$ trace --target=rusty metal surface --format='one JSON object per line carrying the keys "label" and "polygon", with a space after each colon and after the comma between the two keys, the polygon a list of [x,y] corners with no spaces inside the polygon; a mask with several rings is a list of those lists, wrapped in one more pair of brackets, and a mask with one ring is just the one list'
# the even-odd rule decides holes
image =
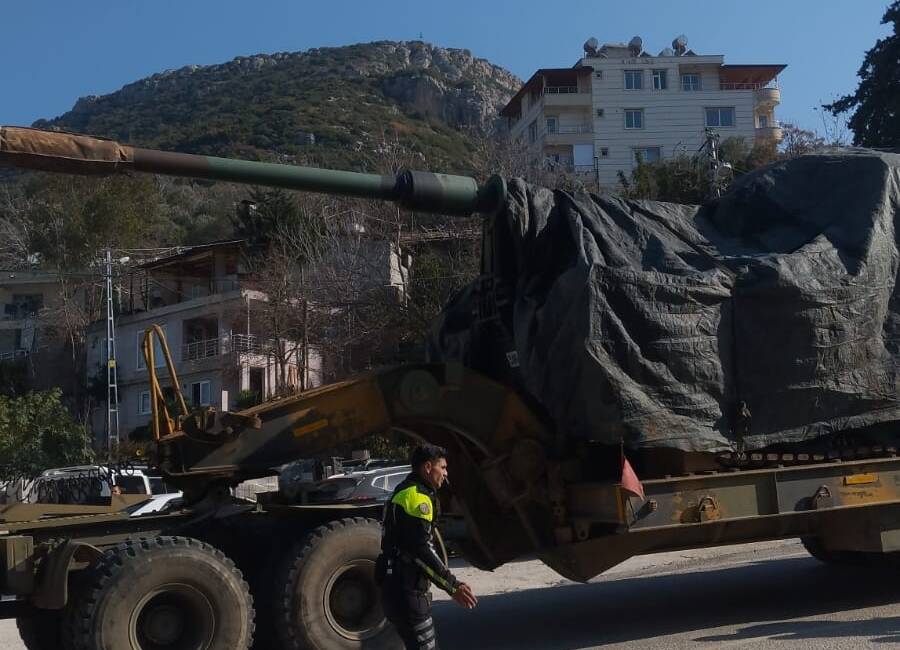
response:
{"label": "rusty metal surface", "polygon": [[716,519],[726,520],[774,515],[811,510],[820,510],[900,502],[900,458],[886,458],[869,460],[723,473],[644,481],[646,499],[631,497],[626,500],[629,529],[634,530],[701,522]]}
{"label": "rusty metal surface", "polygon": [[0,506],[0,528],[4,528],[12,522],[23,522],[56,519],[75,516],[96,515],[119,513],[130,506],[147,501],[150,497],[146,495],[125,494],[111,496],[109,505],[99,505],[24,503],[18,503]]}

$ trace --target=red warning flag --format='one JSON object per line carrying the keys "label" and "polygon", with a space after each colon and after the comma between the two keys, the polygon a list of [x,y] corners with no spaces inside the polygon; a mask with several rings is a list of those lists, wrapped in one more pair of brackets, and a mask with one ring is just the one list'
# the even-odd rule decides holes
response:
{"label": "red warning flag", "polygon": [[645,500],[645,496],[643,486],[630,463],[625,456],[623,451],[621,455],[622,462],[621,479],[621,487],[624,491]]}

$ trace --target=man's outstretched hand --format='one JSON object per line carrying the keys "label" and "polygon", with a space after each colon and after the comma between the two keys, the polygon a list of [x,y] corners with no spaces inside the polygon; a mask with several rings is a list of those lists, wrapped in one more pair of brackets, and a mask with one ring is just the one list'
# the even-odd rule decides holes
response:
{"label": "man's outstretched hand", "polygon": [[470,586],[462,582],[452,597],[455,602],[466,609],[474,609],[477,604],[477,599]]}

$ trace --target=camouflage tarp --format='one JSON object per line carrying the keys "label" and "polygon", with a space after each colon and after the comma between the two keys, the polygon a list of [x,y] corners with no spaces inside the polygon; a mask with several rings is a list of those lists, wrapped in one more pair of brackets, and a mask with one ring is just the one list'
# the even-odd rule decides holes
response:
{"label": "camouflage tarp", "polygon": [[[560,430],[598,442],[699,451],[750,450],[900,420],[897,385],[900,356],[900,302],[897,294],[900,155],[867,151],[842,151],[781,162],[740,178],[722,199],[700,207],[553,192],[518,180],[510,183],[510,204],[496,226],[503,243],[498,257],[508,304],[497,324],[489,321],[470,331],[476,296],[471,287],[447,307],[436,332],[433,351],[442,358],[460,358],[489,374],[511,378],[538,402]],[[511,369],[505,360],[518,358],[518,367]]]}

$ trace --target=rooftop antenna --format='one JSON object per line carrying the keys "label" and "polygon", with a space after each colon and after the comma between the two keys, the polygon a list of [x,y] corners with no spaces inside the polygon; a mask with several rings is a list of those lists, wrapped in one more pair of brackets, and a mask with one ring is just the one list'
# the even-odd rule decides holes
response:
{"label": "rooftop antenna", "polygon": [[637,57],[640,55],[643,49],[642,44],[642,40],[640,36],[636,36],[629,40],[628,47],[633,57]]}
{"label": "rooftop antenna", "polygon": [[592,36],[584,43],[583,47],[584,51],[587,56],[592,57],[596,56],[597,50],[599,46],[598,40]]}
{"label": "rooftop antenna", "polygon": [[677,57],[678,56],[683,56],[687,49],[687,38],[683,33],[674,39],[672,43],[672,47]]}

